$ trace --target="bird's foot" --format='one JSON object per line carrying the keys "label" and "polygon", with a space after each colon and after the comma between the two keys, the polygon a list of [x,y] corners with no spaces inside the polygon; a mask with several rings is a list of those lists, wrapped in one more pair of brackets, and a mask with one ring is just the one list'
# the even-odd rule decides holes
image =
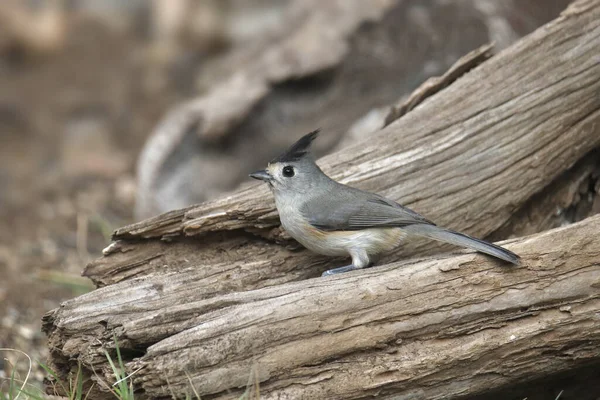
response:
{"label": "bird's foot", "polygon": [[322,273],[323,277],[327,276],[334,275],[351,271],[358,269],[360,268],[358,268],[353,265],[347,265],[349,266],[345,266],[332,269],[326,271]]}

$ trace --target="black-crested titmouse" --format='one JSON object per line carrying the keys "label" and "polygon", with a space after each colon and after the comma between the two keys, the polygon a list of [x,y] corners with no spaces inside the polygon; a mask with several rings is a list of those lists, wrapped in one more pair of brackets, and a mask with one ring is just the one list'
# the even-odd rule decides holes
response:
{"label": "black-crested titmouse", "polygon": [[302,137],[284,153],[270,162],[265,170],[253,172],[250,177],[267,182],[274,195],[282,226],[290,235],[307,248],[317,253],[332,256],[350,256],[353,260],[351,265],[326,271],[325,276],[370,266],[383,253],[397,247],[406,235],[416,235],[476,250],[515,264],[519,264],[519,256],[497,245],[437,226],[419,214],[393,201],[376,194],[367,192],[338,183],[325,175],[315,162],[308,149],[318,134],[318,129]]}

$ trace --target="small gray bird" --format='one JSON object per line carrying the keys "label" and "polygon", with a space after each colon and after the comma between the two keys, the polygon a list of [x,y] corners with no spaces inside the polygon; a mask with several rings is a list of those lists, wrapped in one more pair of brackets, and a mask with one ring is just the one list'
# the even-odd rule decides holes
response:
{"label": "small gray bird", "polygon": [[334,256],[350,256],[353,264],[325,271],[324,276],[340,273],[371,266],[381,254],[398,246],[407,235],[416,235],[476,250],[514,264],[519,264],[519,256],[497,245],[437,226],[419,214],[393,201],[376,194],[367,192],[338,183],[325,175],[315,162],[308,149],[318,134],[317,130],[302,137],[283,154],[271,161],[265,170],[255,171],[249,177],[265,181],[273,192],[282,225],[289,234],[308,249],[320,254]]}

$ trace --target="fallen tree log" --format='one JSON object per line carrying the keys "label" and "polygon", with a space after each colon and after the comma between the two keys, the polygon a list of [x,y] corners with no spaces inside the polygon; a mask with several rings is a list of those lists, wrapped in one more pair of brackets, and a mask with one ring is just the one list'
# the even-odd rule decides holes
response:
{"label": "fallen tree log", "polygon": [[[203,398],[236,399],[241,395],[254,368],[263,399],[329,398],[344,399],[391,395],[417,399],[447,398],[474,393],[600,361],[600,321],[597,314],[600,307],[600,240],[600,215],[575,224],[514,241],[506,247],[523,256],[523,267],[507,267],[473,253],[451,257],[401,262],[329,279],[317,279],[207,298],[194,292],[194,282],[183,282],[179,273],[163,277],[164,288],[155,280],[127,281],[100,289],[64,305],[51,316],[55,325],[91,334],[98,326],[119,324],[121,340],[154,343],[140,359],[129,364],[135,385],[153,398],[183,395],[191,389],[190,380]],[[89,366],[100,354],[86,353],[79,356]],[[104,364],[103,377],[111,377],[110,368]],[[169,336],[169,330],[185,327],[180,333]],[[110,341],[107,337],[95,336],[99,340]]]}
{"label": "fallen tree log", "polygon": [[[229,294],[185,306],[197,316],[193,327],[151,346],[140,360],[132,363],[131,370],[139,370],[134,379],[150,396],[168,396],[171,391],[180,395],[189,390],[190,380],[202,396],[218,393],[217,398],[236,399],[242,394],[252,368],[256,369],[263,399],[351,399],[387,395],[416,399],[450,398],[478,393],[496,387],[587,364],[591,361],[600,362],[600,321],[597,314],[600,307],[600,215],[580,223],[514,242],[508,248],[524,256],[524,267],[502,268],[497,263],[472,255],[413,262],[402,262],[364,272],[331,279],[317,279],[247,292]],[[135,327],[150,336],[156,316]],[[170,307],[167,301],[160,312],[175,318],[181,307]]]}
{"label": "fallen tree log", "polygon": [[[322,160],[325,171],[347,183],[380,192],[411,207],[443,225],[482,237],[498,230],[522,207],[579,160],[600,145],[600,68],[596,49],[600,47],[600,1],[578,1],[558,19],[483,64],[382,130],[367,143],[350,147]],[[114,347],[113,336],[117,338],[127,361],[142,356],[139,366],[153,363],[147,349],[155,349],[191,331],[210,327],[204,316],[231,309],[231,296],[249,296],[255,290],[277,290],[277,285],[316,276],[339,261],[318,257],[306,251],[291,251],[280,244],[293,244],[280,230],[270,197],[265,188],[253,185],[221,200],[176,211],[116,231],[114,244],[107,249],[105,257],[89,265],[85,273],[100,285],[109,285],[65,304],[45,317],[44,328],[49,335],[52,363],[62,377],[82,362],[86,376],[108,368],[102,350]],[[387,257],[387,261],[430,251],[432,243],[415,242]],[[135,381],[149,393],[162,393],[162,382],[145,369]],[[570,302],[570,292],[558,293],[551,303]],[[552,363],[538,366],[539,375],[559,369]],[[240,347],[240,370],[247,367],[247,356]],[[207,386],[207,394],[226,390],[216,386]],[[200,385],[215,385],[228,382],[205,382],[199,377]],[[375,276],[389,267],[363,273]],[[220,371],[199,371],[213,377]],[[293,377],[282,384],[295,387]],[[310,370],[311,364],[302,364],[297,368]],[[259,376],[269,386],[275,381]],[[562,337],[571,338],[573,332],[567,330]],[[146,325],[151,323],[153,333],[149,335]],[[311,285],[311,280],[293,285]],[[548,261],[549,254],[539,256]]]}

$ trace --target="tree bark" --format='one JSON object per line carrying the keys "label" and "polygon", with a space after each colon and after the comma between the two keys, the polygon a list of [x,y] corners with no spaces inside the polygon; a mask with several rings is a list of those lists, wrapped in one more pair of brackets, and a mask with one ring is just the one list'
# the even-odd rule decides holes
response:
{"label": "tree bark", "polygon": [[417,399],[447,398],[471,394],[600,361],[600,322],[597,315],[600,304],[600,240],[600,215],[572,225],[514,241],[506,246],[523,257],[522,267],[504,266],[474,253],[418,261],[410,260],[329,279],[314,279],[244,292],[236,292],[208,298],[194,290],[197,283],[185,280],[178,274],[140,281],[132,280],[112,285],[68,302],[46,319],[63,332],[63,356],[79,358],[86,365],[94,366],[108,378],[111,374],[98,345],[89,339],[101,340],[103,346],[113,346],[103,328],[115,328],[122,348],[131,348],[131,344],[151,344],[141,358],[129,364],[129,371],[136,371],[133,382],[151,397],[183,396],[191,387],[189,379],[203,398],[239,399],[254,368],[262,399],[328,398],[335,399],[399,396]]}
{"label": "tree bark", "polygon": [[[103,348],[113,348],[115,336],[132,371],[144,367],[134,375],[134,382],[150,396],[169,396],[166,379],[179,396],[188,388],[186,371],[204,395],[226,398],[238,395],[254,364],[264,398],[360,398],[373,395],[392,396],[403,394],[419,398],[444,398],[469,394],[599,360],[598,290],[600,282],[597,260],[600,253],[599,218],[516,242],[508,248],[523,256],[523,268],[503,268],[475,254],[421,261],[408,261],[332,279],[307,280],[342,261],[290,249],[296,244],[280,229],[274,205],[266,187],[252,184],[222,199],[162,215],[118,230],[104,257],[90,264],[84,272],[102,288],[63,304],[45,317],[44,328],[49,336],[51,362],[62,376],[82,362],[87,376],[108,371]],[[343,149],[319,161],[324,170],[339,181],[380,193],[410,207],[443,226],[479,236],[520,231],[511,227],[515,213],[530,211],[531,201],[554,185],[566,194],[573,185],[560,183],[563,177],[593,179],[595,167],[569,169],[600,146],[600,0],[576,1],[562,16],[484,63],[381,130],[370,141]],[[413,241],[389,255],[382,263],[440,250],[430,241]],[[541,221],[531,231],[548,228],[548,222]]]}

